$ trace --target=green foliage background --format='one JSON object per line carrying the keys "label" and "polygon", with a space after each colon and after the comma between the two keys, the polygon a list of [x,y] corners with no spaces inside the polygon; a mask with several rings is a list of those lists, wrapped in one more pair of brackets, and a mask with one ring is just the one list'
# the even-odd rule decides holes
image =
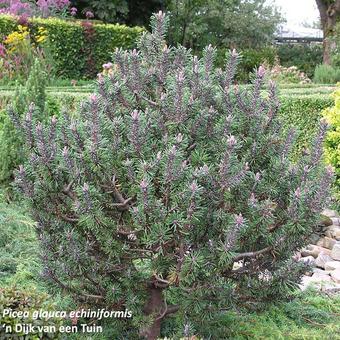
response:
{"label": "green foliage background", "polygon": [[[274,47],[269,46],[256,49],[250,48],[240,50],[241,57],[237,73],[237,77],[238,81],[244,82],[248,82],[250,78],[250,74],[253,73],[254,69],[258,67],[264,63],[268,64],[273,67],[277,53]],[[229,49],[223,48],[219,48],[217,51],[216,66],[222,68],[225,62],[225,56]]]}
{"label": "green foliage background", "polygon": [[336,195],[340,200],[340,89],[338,88],[333,95],[334,101],[334,106],[325,110],[323,114],[327,121],[330,125],[330,129],[327,136],[325,146],[326,160],[335,168],[336,182]]}
{"label": "green foliage background", "polygon": [[335,67],[331,65],[323,64],[321,64],[316,66],[314,73],[314,82],[317,83],[324,84],[326,83],[335,84],[340,81],[340,68]]}
{"label": "green foliage background", "polygon": [[280,61],[281,65],[286,67],[295,66],[301,71],[307,74],[309,78],[313,77],[315,67],[322,63],[322,59],[323,51],[321,43],[317,45],[297,44],[281,44],[276,47],[276,51]]}
{"label": "green foliage background", "polygon": [[318,121],[322,118],[322,111],[326,108],[332,106],[332,100],[329,95],[299,95],[295,96],[289,95],[283,95],[280,99],[281,104],[280,113],[283,119],[283,128],[287,130],[291,127],[295,127],[297,134],[297,144],[295,148],[296,154],[304,148],[308,146],[312,139],[312,138],[316,131]]}
{"label": "green foliage background", "polygon": [[[54,70],[56,75],[63,78],[76,79],[83,79],[85,74],[92,79],[102,68],[102,64],[111,60],[111,55],[115,49],[120,47],[125,49],[129,49],[134,47],[138,36],[142,33],[144,29],[140,27],[129,27],[124,25],[92,23],[81,21],[65,20],[54,18],[43,19],[39,18],[31,18],[28,23],[31,33],[36,34],[40,26],[46,29],[49,41],[51,57],[54,62]],[[18,24],[16,18],[6,15],[0,15],[0,35],[5,36],[16,30]],[[90,27],[93,32],[90,36],[86,36],[85,27]],[[90,70],[88,70],[89,65],[88,60],[90,57],[95,61]]]}

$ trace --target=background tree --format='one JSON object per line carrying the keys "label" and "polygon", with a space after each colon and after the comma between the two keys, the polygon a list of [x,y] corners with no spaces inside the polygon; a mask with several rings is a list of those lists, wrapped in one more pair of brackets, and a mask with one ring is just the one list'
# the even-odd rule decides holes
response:
{"label": "background tree", "polygon": [[228,47],[240,47],[245,48],[262,46],[272,42],[277,25],[283,20],[276,8],[265,4],[265,0],[246,1],[238,0],[213,0],[209,1],[197,0],[170,0],[167,5],[167,9],[171,14],[171,18],[170,39],[171,43],[178,43],[196,50],[202,50],[206,45],[210,43],[217,47],[221,46]]}
{"label": "background tree", "polygon": [[101,20],[105,22],[120,22],[120,23],[124,22],[127,15],[129,11],[128,6],[128,0],[76,0],[72,1],[72,5],[77,8],[77,16],[84,18],[86,17],[86,12],[91,11],[95,16],[95,18]]}
{"label": "background tree", "polygon": [[129,25],[136,25],[147,26],[149,23],[149,19],[152,13],[164,8],[166,0],[75,0],[71,2],[78,10],[78,16],[84,17],[87,10],[93,11],[95,18],[108,22],[118,22],[125,23]]}
{"label": "background tree", "polygon": [[340,0],[316,0],[316,2],[320,15],[321,24],[323,32],[324,37],[323,42],[324,51],[323,58],[323,63],[330,65],[331,63],[331,49],[332,37],[334,33],[337,21],[340,16]]}
{"label": "background tree", "polygon": [[149,26],[150,18],[152,14],[157,12],[160,10],[166,11],[166,6],[167,0],[128,0],[129,12],[125,22],[129,25],[139,25],[147,27]]}
{"label": "background tree", "polygon": [[251,86],[242,89],[232,84],[239,58],[235,51],[228,53],[225,71],[214,68],[215,49],[209,44],[200,60],[183,47],[168,47],[165,41],[167,18],[161,12],[152,18],[152,33],[144,34],[139,43],[139,51],[117,50],[114,55],[115,68],[110,75],[99,77],[97,91],[81,104],[80,111],[71,117],[66,114],[44,126],[36,117],[32,105],[23,121],[16,120],[18,129],[24,131],[30,158],[16,173],[16,181],[26,197],[36,224],[45,278],[71,296],[83,307],[132,310],[133,319],[113,320],[117,333],[109,338],[136,338],[140,334],[151,340],[159,338],[162,320],[176,311],[183,324],[182,335],[189,336],[191,323],[204,336],[218,339],[224,336],[208,325],[226,308],[275,300],[289,295],[304,270],[303,264],[292,261],[292,254],[306,244],[317,223],[320,211],[326,206],[333,169],[325,168],[321,160],[323,139],[326,132],[326,124],[322,123],[310,151],[303,154],[296,164],[291,161],[290,153],[294,140],[294,130],[282,136],[275,85],[270,82],[266,97],[262,93],[265,77],[264,67],[259,68]]}
{"label": "background tree", "polygon": [[121,22],[131,25],[142,25],[147,27],[151,14],[161,9],[171,13],[171,26],[169,32],[169,41],[173,44],[180,44],[198,51],[203,49],[207,44],[211,43],[215,46],[229,47],[234,46],[245,48],[262,46],[272,42],[276,28],[282,19],[276,7],[266,5],[265,0],[212,0],[208,1],[200,0],[109,0],[103,1],[90,0],[74,1],[74,5],[80,8],[79,13],[83,15],[87,9],[93,10],[96,18],[109,22]]}

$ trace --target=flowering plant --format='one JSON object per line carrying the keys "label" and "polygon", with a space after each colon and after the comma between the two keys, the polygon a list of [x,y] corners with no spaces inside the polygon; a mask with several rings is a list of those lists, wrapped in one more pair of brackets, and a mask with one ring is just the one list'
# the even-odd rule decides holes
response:
{"label": "flowering plant", "polygon": [[38,0],[35,2],[29,2],[21,0],[0,0],[0,13],[5,13],[18,16],[26,17],[26,18],[34,15],[43,17],[58,16],[64,17],[67,16],[72,15],[72,16],[76,15],[77,9],[74,7],[70,8],[71,4],[71,0]]}
{"label": "flowering plant", "polygon": [[0,78],[7,81],[13,81],[18,80],[22,82],[26,80],[33,64],[34,58],[39,58],[48,70],[51,71],[51,65],[47,62],[45,50],[48,46],[48,37],[46,29],[39,27],[36,35],[31,35],[28,27],[19,24],[16,31],[14,31],[4,38],[2,44],[0,44]]}
{"label": "flowering plant", "polygon": [[72,7],[72,12],[70,8],[71,2],[70,0],[38,0],[37,3],[37,8],[40,13],[41,17],[59,16],[63,17],[74,14],[74,7]]}
{"label": "flowering plant", "polygon": [[0,0],[0,13],[5,13],[14,15],[19,16],[30,16],[33,14],[34,10],[34,6],[33,4],[29,2],[25,2],[18,0]]}
{"label": "flowering plant", "polygon": [[21,79],[21,80],[28,76],[29,71],[33,61],[33,53],[31,45],[30,37],[28,29],[24,26],[18,25],[18,30],[11,33],[3,40],[3,44],[1,44],[0,71],[0,75],[1,79],[5,79],[8,81],[14,80]]}
{"label": "flowering plant", "polygon": [[271,67],[267,65],[264,66],[268,68],[268,77],[278,83],[282,83],[286,84],[287,83],[304,84],[311,83],[311,81],[305,73],[298,70],[299,69],[295,66],[285,67],[281,66],[278,59],[276,59],[276,64],[272,67]]}

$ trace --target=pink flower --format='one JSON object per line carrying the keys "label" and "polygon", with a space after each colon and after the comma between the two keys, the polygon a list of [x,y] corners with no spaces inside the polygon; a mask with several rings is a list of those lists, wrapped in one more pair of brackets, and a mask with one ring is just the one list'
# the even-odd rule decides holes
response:
{"label": "pink flower", "polygon": [[114,65],[110,62],[102,65],[105,70],[108,70],[112,68],[113,66]]}
{"label": "pink flower", "polygon": [[70,10],[71,17],[72,16],[76,16],[78,10],[76,9],[78,8],[72,7]]}
{"label": "pink flower", "polygon": [[295,197],[299,199],[300,197],[301,199],[301,189],[299,186],[295,191],[294,193]]}
{"label": "pink flower", "polygon": [[263,65],[261,65],[258,69],[258,76],[262,78],[265,74],[265,69]]}
{"label": "pink flower", "polygon": [[85,12],[85,15],[87,19],[90,19],[94,17],[94,13],[91,11],[89,10]]}
{"label": "pink flower", "polygon": [[5,58],[6,54],[6,49],[4,45],[0,43],[0,57]]}
{"label": "pink flower", "polygon": [[245,222],[243,217],[241,213],[237,215],[235,213],[235,217],[234,215],[236,225],[239,226],[243,225],[244,223]]}
{"label": "pink flower", "polygon": [[232,135],[228,137],[227,142],[229,147],[234,147],[237,143],[237,142],[234,136]]}

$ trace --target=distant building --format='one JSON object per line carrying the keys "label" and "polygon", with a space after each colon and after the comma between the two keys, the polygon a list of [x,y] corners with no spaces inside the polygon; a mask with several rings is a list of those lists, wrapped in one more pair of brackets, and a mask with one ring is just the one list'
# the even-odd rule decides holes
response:
{"label": "distant building", "polygon": [[322,42],[323,38],[323,32],[319,29],[309,28],[301,26],[281,26],[278,31],[275,40],[278,43],[318,43]]}

